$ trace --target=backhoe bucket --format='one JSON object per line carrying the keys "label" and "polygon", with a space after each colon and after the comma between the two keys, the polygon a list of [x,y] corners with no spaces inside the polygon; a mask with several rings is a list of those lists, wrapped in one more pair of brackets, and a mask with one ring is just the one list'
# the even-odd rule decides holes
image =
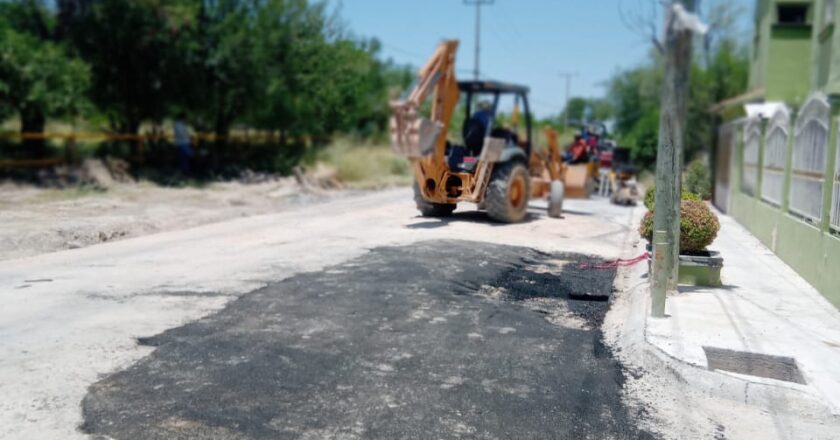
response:
{"label": "backhoe bucket", "polygon": [[436,142],[443,129],[443,125],[437,122],[424,118],[418,118],[414,112],[396,111],[391,119],[390,127],[392,148],[395,153],[402,155],[410,159],[419,159],[430,155],[433,153]]}
{"label": "backhoe bucket", "polygon": [[570,165],[566,168],[565,177],[565,192],[566,198],[571,198],[575,199],[584,198],[588,198],[594,190],[594,184],[589,164],[579,164],[577,165]]}

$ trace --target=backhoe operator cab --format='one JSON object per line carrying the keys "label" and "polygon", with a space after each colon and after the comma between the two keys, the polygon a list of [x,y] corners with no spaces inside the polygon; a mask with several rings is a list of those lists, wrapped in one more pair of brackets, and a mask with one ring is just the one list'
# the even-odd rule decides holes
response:
{"label": "backhoe operator cab", "polygon": [[[500,162],[506,162],[511,159],[518,158],[526,162],[531,153],[531,122],[528,104],[528,87],[489,81],[461,81],[458,85],[464,107],[464,118],[461,132],[462,138],[461,146],[449,141],[446,153],[449,158],[450,169],[466,165],[468,169],[473,169],[468,164],[475,163],[474,159],[480,157],[487,138],[504,141]],[[513,96],[515,104],[512,112],[510,126],[503,126],[497,123],[497,116],[500,112],[502,97]],[[519,108],[520,102],[525,111],[525,128],[524,139],[519,133]],[[468,162],[458,165],[462,153]]]}
{"label": "backhoe operator cab", "polygon": [[[488,81],[456,81],[454,70],[458,41],[443,41],[429,62],[420,70],[415,84],[402,99],[392,102],[391,139],[393,149],[410,160],[415,174],[415,200],[422,215],[439,217],[451,215],[459,202],[475,203],[484,208],[492,219],[508,223],[519,222],[525,218],[531,191],[531,177],[528,166],[531,153],[531,122],[527,97],[528,87]],[[518,129],[518,104],[513,107],[510,128],[496,125],[500,99],[509,94],[524,107],[525,131],[521,134]],[[450,127],[459,101],[465,106],[462,127]],[[433,95],[430,110],[422,106],[429,94]],[[447,136],[452,131],[459,132],[460,136]]]}

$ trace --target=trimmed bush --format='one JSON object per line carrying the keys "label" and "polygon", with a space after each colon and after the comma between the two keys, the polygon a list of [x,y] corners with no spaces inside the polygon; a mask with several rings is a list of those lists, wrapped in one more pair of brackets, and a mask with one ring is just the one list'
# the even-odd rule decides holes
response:
{"label": "trimmed bush", "polygon": [[647,208],[649,212],[653,212],[655,205],[655,185],[651,185],[646,191],[644,199],[644,204]]}
{"label": "trimmed bush", "polygon": [[[650,212],[654,211],[655,205],[655,185],[651,185],[647,190],[645,194],[644,201],[645,206],[647,207]],[[681,196],[681,201],[701,201],[704,199],[702,197],[696,194],[686,190],[683,190]]]}
{"label": "trimmed bush", "polygon": [[695,160],[689,164],[686,170],[684,180],[684,186],[688,191],[698,195],[703,200],[711,200],[711,188],[712,186],[710,170],[702,160]]}
{"label": "trimmed bush", "polygon": [[[680,239],[680,254],[690,254],[703,251],[714,241],[720,228],[719,220],[704,201],[684,200],[681,204]],[[641,223],[639,230],[640,235],[649,241],[652,241],[653,225],[653,212],[647,212]]]}
{"label": "trimmed bush", "polygon": [[654,219],[654,215],[652,211],[648,211],[643,218],[640,224],[638,232],[639,232],[640,236],[647,240],[648,242],[652,242],[653,227]]}

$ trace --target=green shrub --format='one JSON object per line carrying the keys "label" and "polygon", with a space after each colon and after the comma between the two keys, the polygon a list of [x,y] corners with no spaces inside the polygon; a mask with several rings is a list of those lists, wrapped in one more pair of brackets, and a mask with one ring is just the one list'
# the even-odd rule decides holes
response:
{"label": "green shrub", "polygon": [[689,253],[703,251],[715,240],[720,229],[720,224],[717,217],[705,202],[701,201],[686,201],[681,203],[681,220],[680,224],[681,236],[680,244],[681,252]]}
{"label": "green shrub", "polygon": [[341,181],[354,188],[374,188],[410,185],[413,181],[413,172],[408,161],[393,153],[388,144],[373,143],[366,140],[357,140],[350,138],[339,138],[319,153],[316,160],[336,170],[337,176]]}
{"label": "green shrub", "polygon": [[711,199],[711,188],[712,186],[710,170],[702,160],[695,160],[688,165],[684,177],[684,185],[687,191],[697,194],[702,200],[707,200]]}
{"label": "green shrub", "polygon": [[[704,201],[684,200],[681,204],[680,233],[680,254],[690,254],[705,250],[715,239],[720,228],[719,220]],[[650,242],[652,240],[654,216],[652,212],[647,212],[639,227],[639,234]]]}
{"label": "green shrub", "polygon": [[649,212],[653,212],[655,205],[655,185],[651,185],[646,191],[644,199],[644,204],[647,208]]}
{"label": "green shrub", "polygon": [[[645,194],[644,201],[645,206],[647,207],[650,212],[654,211],[655,205],[655,185],[651,185],[647,190]],[[704,199],[698,195],[687,190],[682,190],[681,201],[701,201]]]}

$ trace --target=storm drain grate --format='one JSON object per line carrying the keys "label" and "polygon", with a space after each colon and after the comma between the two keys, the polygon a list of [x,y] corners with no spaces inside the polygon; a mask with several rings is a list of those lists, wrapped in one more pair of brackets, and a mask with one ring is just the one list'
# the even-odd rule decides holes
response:
{"label": "storm drain grate", "polygon": [[722,370],[736,373],[802,384],[806,384],[794,358],[730,350],[703,346],[705,352],[709,370]]}

